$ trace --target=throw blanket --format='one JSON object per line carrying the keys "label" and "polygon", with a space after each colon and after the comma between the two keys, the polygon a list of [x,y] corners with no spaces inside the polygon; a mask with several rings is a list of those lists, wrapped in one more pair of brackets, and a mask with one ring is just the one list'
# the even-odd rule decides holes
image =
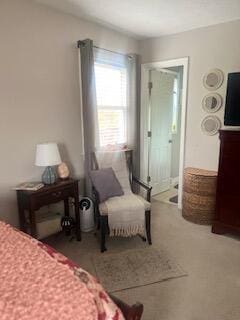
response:
{"label": "throw blanket", "polygon": [[134,236],[138,234],[145,236],[145,213],[144,206],[141,200],[137,196],[133,194],[128,194],[130,195],[126,195],[119,197],[115,197],[108,199],[105,203],[107,207],[108,211],[108,220],[110,231],[110,236],[121,236],[125,237]]}
{"label": "throw blanket", "polygon": [[145,235],[145,210],[143,202],[135,195],[132,193],[129,180],[129,172],[127,168],[125,152],[123,151],[114,151],[112,152],[100,152],[96,154],[97,159],[99,168],[107,168],[112,167],[121,186],[124,192],[124,196],[110,198],[103,204],[107,206],[108,218],[108,222],[110,230],[110,236],[123,236],[125,237],[134,236],[138,234]]}
{"label": "throw blanket", "polygon": [[0,316],[1,320],[54,320],[58,319],[65,320],[73,319],[76,320],[124,320],[122,313],[112,301],[99,283],[88,273],[84,270],[78,267],[72,262],[62,255],[56,252],[51,248],[34,239],[27,235],[15,230],[11,227],[0,221]]}

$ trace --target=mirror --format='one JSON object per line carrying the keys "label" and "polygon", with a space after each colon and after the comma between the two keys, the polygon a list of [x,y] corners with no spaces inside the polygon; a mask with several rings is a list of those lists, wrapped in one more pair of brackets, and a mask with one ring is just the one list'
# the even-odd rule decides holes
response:
{"label": "mirror", "polygon": [[214,69],[212,70],[211,70],[207,73],[205,75],[203,79],[203,83],[206,89],[211,90],[215,90],[219,88],[222,84],[223,82],[224,76],[222,71],[218,69]]}

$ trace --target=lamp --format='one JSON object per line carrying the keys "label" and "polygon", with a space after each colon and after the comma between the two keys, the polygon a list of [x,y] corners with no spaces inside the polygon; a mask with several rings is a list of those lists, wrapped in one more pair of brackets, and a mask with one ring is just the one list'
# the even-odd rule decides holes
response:
{"label": "lamp", "polygon": [[42,175],[42,182],[47,185],[55,183],[57,178],[54,169],[51,167],[59,164],[62,162],[61,159],[59,152],[58,147],[56,143],[45,143],[43,144],[38,144],[36,150],[36,154],[35,165],[38,166],[42,166],[46,167],[46,168]]}

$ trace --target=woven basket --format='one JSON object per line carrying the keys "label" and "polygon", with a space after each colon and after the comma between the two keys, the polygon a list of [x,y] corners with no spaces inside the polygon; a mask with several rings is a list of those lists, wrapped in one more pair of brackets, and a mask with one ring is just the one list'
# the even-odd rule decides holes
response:
{"label": "woven basket", "polygon": [[217,172],[200,169],[192,168],[186,168],[184,171],[183,199],[183,207],[182,214],[185,219],[198,224],[211,224],[213,220],[215,208],[216,186]]}

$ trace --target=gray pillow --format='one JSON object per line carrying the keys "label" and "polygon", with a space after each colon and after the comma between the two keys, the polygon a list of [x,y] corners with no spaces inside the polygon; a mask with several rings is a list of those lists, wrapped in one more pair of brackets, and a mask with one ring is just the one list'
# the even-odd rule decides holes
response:
{"label": "gray pillow", "polygon": [[98,193],[100,202],[103,202],[109,198],[116,196],[122,196],[124,193],[120,184],[112,168],[106,168],[102,169],[96,170],[90,172],[90,175],[93,185]]}

